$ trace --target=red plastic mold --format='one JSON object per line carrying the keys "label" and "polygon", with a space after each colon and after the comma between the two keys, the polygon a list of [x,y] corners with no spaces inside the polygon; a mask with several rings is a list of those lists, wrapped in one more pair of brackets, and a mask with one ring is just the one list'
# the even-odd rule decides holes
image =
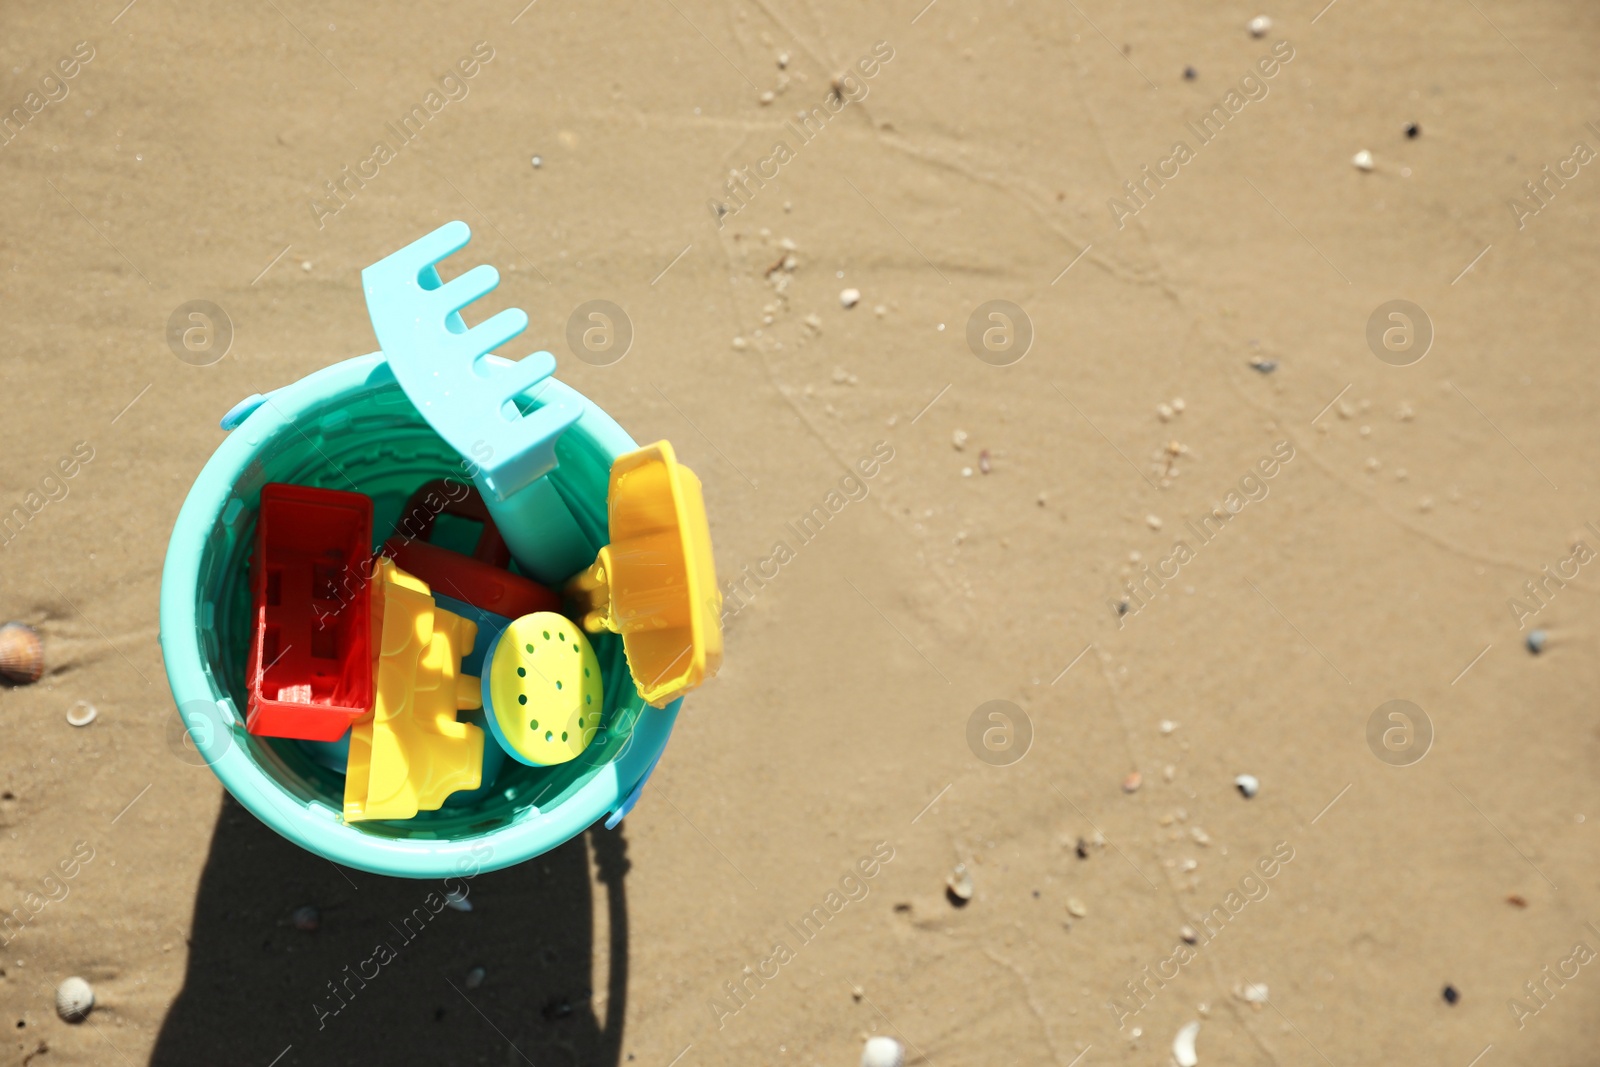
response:
{"label": "red plastic mold", "polygon": [[247,666],[248,696],[247,729],[255,735],[334,742],[374,705],[370,577],[373,504],[369,497],[355,493],[275,483],[262,488],[252,575],[255,627]]}
{"label": "red plastic mold", "polygon": [[[438,480],[425,484],[412,495],[395,527],[400,536],[391,537],[381,550],[403,570],[426,582],[435,592],[508,619],[541,611],[561,611],[561,595],[538,583],[507,570],[512,556],[476,489],[459,481]],[[432,544],[428,539],[440,513],[480,522],[483,527],[471,557]]]}
{"label": "red plastic mold", "polygon": [[434,593],[446,596],[508,619],[541,611],[560,612],[562,603],[561,596],[548,588],[519,575],[425,541],[414,541],[396,536],[385,543],[383,550],[400,568],[427,583]]}

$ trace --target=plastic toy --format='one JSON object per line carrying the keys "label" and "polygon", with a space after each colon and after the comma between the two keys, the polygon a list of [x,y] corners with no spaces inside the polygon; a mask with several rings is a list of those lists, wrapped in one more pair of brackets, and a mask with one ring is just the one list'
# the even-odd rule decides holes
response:
{"label": "plastic toy", "polygon": [[603,698],[600,664],[591,645],[579,627],[564,616],[548,611],[518,617],[495,641],[489,651],[482,685],[483,705],[491,732],[514,760],[536,766],[553,766],[576,758],[588,747],[600,726]]}
{"label": "plastic toy", "polygon": [[248,692],[247,728],[252,734],[332,742],[373,707],[373,677],[367,569],[371,549],[372,501],[362,494],[284,484],[263,486],[252,575],[254,630],[247,666]]}
{"label": "plastic toy", "polygon": [[468,520],[479,525],[480,531],[470,554],[473,559],[503,569],[509,566],[512,555],[477,490],[457,479],[442,478],[430,481],[420,487],[412,494],[394,525],[394,536],[401,539],[430,542],[439,517],[446,516]]}
{"label": "plastic toy", "polygon": [[582,627],[591,632],[606,630],[621,634],[631,675],[641,695],[651,705],[660,708],[716,674],[722,659],[721,594],[717,588],[701,484],[692,471],[678,463],[670,443],[662,441],[617,458],[610,471],[607,500],[611,543],[600,549],[595,562],[567,585],[566,594],[580,605]]}
{"label": "plastic toy", "polygon": [[[347,822],[341,818],[346,781],[303,750],[313,744],[258,736],[245,730],[245,706],[250,687],[245,670],[254,635],[250,566],[261,488],[271,482],[356,490],[374,500],[376,529],[388,531],[398,509],[424,480],[463,477],[463,455],[441,438],[404,391],[384,353],[376,352],[334,363],[271,391],[244,398],[223,416],[224,437],[187,494],[167,547],[161,590],[161,646],[174,703],[197,749],[232,796],[275,833],[342,866],[384,875],[432,880],[515,865],[565,843],[603,820],[612,826],[638,802],[644,778],[666,748],[681,702],[650,710],[631,681],[621,638],[603,631],[590,638],[605,680],[601,730],[581,757],[556,766],[532,767],[508,759],[493,787],[453,793],[441,808],[407,820]],[[556,520],[568,529],[571,567],[554,575],[528,572],[553,588],[584,567],[607,540],[607,488],[613,460],[640,447],[607,413],[553,376],[514,396],[519,413],[549,409],[578,414],[555,444],[559,465],[537,481],[561,507]],[[519,528],[516,515],[490,510],[517,558],[540,539],[539,527]],[[477,361],[483,376],[520,373],[512,362],[491,354]],[[499,745],[485,745],[486,764]],[[396,314],[417,314],[399,303]]]}
{"label": "plastic toy", "polygon": [[432,428],[463,457],[519,564],[540,580],[557,584],[580,568],[593,551],[568,506],[546,475],[556,467],[556,442],[583,412],[544,387],[556,364],[550,352],[540,351],[514,362],[484,358],[525,331],[529,319],[521,309],[506,309],[468,329],[459,311],[498,287],[499,273],[489,265],[478,265],[444,284],[435,265],[467,244],[472,234],[465,222],[453,221],[362,271],[363,287],[374,332],[400,386]]}
{"label": "plastic toy", "polygon": [[401,568],[426,582],[435,592],[482,610],[511,619],[538,611],[559,611],[562,598],[552,590],[504,569],[423,541],[409,541],[403,538],[392,538],[384,544],[383,554],[393,559]]}
{"label": "plastic toy", "polygon": [[437,810],[451,792],[479,788],[485,735],[479,728],[457,720],[457,712],[481,706],[479,678],[458,674],[460,656],[476,639],[475,625],[437,607],[426,584],[396,567],[392,560],[380,558],[373,573],[376,605],[374,629],[379,636],[376,701],[371,717],[358,722],[351,731],[343,812],[346,821],[413,818],[420,810]]}

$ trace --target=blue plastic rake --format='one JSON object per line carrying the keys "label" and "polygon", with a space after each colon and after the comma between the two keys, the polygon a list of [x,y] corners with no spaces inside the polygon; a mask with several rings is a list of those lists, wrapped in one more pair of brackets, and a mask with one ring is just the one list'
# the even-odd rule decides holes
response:
{"label": "blue plastic rake", "polygon": [[544,401],[542,387],[556,367],[554,356],[544,350],[513,362],[491,354],[526,330],[529,318],[520,308],[507,309],[468,329],[459,311],[494,290],[501,280],[495,267],[480,264],[444,284],[435,265],[467,245],[472,233],[465,222],[452,221],[362,271],[364,293],[376,338],[400,386],[425,420],[467,463],[490,511],[517,560],[541,581],[554,584],[589,562],[594,552],[546,475],[556,467],[555,442],[583,413],[557,396]]}

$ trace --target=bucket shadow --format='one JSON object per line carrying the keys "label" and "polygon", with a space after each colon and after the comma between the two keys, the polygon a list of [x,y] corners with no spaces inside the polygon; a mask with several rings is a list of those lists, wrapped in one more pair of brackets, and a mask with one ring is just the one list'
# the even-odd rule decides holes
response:
{"label": "bucket shadow", "polygon": [[[625,842],[621,833],[597,827],[551,852],[506,870],[478,874],[467,883],[472,913],[444,905],[447,888],[440,882],[391,878],[338,868],[278,836],[226,794],[196,899],[185,984],[164,1021],[150,1062],[155,1067],[213,1067],[219,1063],[299,1065],[373,1062],[614,1065],[619,1063],[628,974]],[[596,961],[590,854],[603,888],[608,961]],[[319,928],[303,932],[291,920],[296,908],[309,904],[319,908]],[[470,971],[484,970],[482,984],[468,989]]]}

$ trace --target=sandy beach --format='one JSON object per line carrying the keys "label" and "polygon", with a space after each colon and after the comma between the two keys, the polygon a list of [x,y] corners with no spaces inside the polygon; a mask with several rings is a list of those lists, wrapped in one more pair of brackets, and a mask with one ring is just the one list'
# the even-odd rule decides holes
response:
{"label": "sandy beach", "polygon": [[[112,0],[9,10],[0,39],[0,182],[12,199],[0,241],[0,389],[12,442],[0,464],[0,613],[43,634],[46,673],[36,684],[0,687],[0,1006],[8,1064],[307,1064],[855,1065],[870,1035],[894,1037],[911,1064],[1168,1064],[1187,1023],[1198,1065],[1591,1063],[1600,1026],[1600,735],[1596,728],[1600,514],[1592,367],[1600,101],[1591,68],[1600,14],[1580,4],[1323,2],[1295,5],[745,2],[264,5],[217,9]],[[468,317],[520,306],[531,324],[502,354],[551,351],[558,375],[645,443],[667,438],[702,481],[724,599],[726,658],[718,678],[690,696],[636,811],[534,860],[474,878],[470,911],[426,906],[431,885],[345,869],[285,841],[232,799],[183,737],[158,642],[162,566],[175,518],[235,402],[376,349],[360,270],[454,218],[475,234],[445,273],[491,262],[503,281]],[[70,975],[93,985],[94,1011],[76,1025],[57,1017],[56,988]],[[595,306],[615,332],[582,348]],[[210,309],[204,336],[183,333],[195,301]]]}

